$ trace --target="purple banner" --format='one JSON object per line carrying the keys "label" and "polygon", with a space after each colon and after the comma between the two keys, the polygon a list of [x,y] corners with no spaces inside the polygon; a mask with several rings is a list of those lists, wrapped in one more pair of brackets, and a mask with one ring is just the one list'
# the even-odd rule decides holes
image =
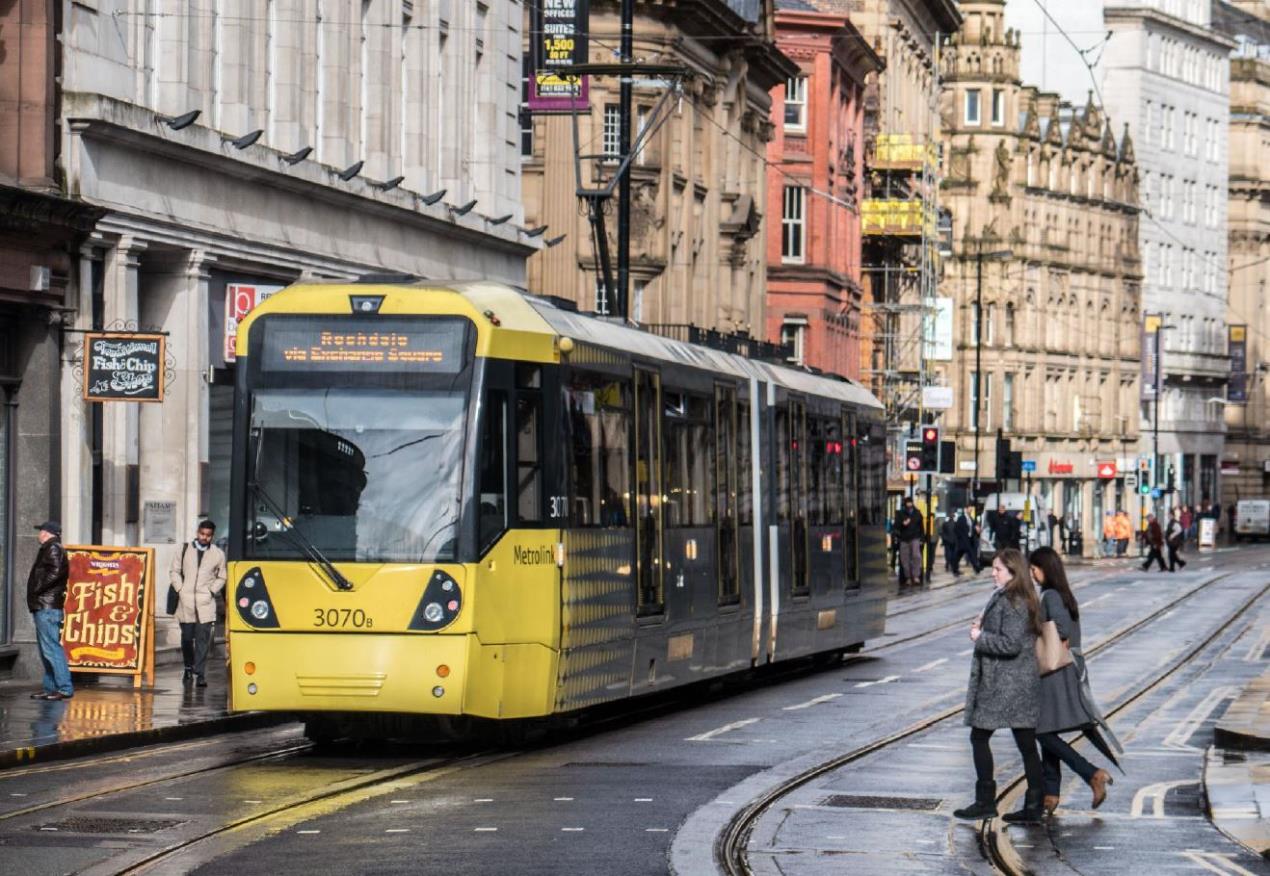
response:
{"label": "purple banner", "polygon": [[571,74],[572,66],[587,63],[587,32],[589,25],[589,0],[533,0],[531,20],[531,67],[527,107],[532,112],[576,112],[589,110],[587,77]]}

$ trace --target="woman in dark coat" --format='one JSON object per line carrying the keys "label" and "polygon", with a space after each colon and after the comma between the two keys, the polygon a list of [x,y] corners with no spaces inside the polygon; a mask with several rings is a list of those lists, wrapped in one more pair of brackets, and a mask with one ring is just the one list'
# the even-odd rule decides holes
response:
{"label": "woman in dark coat", "polygon": [[1043,757],[1045,795],[1043,803],[1045,811],[1051,813],[1058,807],[1061,784],[1061,764],[1065,763],[1091,787],[1093,808],[1098,808],[1106,798],[1106,787],[1114,782],[1107,771],[1096,767],[1077,752],[1059,734],[1063,732],[1081,730],[1093,740],[1103,720],[1088,690],[1085,660],[1081,648],[1081,633],[1078,604],[1069,586],[1061,559],[1053,549],[1042,547],[1033,552],[1029,559],[1032,578],[1041,589],[1041,622],[1054,621],[1060,637],[1070,647],[1073,663],[1040,677],[1040,712],[1036,730]]}
{"label": "woman in dark coat", "polygon": [[1039,674],[1035,646],[1039,629],[1037,597],[1028,575],[1027,562],[1019,551],[1008,547],[998,553],[992,564],[992,577],[996,588],[980,618],[972,624],[970,636],[975,646],[965,710],[965,723],[971,727],[971,740],[976,776],[975,803],[954,812],[957,818],[979,819],[997,816],[995,775],[989,740],[995,730],[1010,728],[1023,759],[1027,781],[1024,809],[1005,815],[1006,821],[1031,823],[1043,819],[1043,769],[1034,734],[1040,710]]}

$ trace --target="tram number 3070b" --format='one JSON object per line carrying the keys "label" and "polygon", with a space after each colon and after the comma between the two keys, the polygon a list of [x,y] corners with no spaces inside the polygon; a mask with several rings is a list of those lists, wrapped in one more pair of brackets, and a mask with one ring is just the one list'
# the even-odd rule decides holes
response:
{"label": "tram number 3070b", "polygon": [[313,625],[317,627],[360,628],[373,628],[373,619],[367,616],[362,609],[327,609],[315,608]]}

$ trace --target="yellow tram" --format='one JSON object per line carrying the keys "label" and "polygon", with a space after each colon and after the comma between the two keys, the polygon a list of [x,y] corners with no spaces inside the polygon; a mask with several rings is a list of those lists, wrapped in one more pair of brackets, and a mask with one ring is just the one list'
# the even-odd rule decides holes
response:
{"label": "yellow tram", "polygon": [[886,584],[883,522],[885,443],[879,403],[858,384],[661,337],[493,283],[434,284],[372,281],[294,285],[268,299],[247,318],[238,333],[228,617],[233,709],[299,712],[314,737],[395,733],[422,717],[509,720],[559,715],[796,657],[850,650],[883,632]]}

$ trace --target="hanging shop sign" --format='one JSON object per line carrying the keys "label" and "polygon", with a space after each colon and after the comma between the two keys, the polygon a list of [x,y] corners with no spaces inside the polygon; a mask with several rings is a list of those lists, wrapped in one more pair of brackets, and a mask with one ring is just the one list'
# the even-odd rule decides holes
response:
{"label": "hanging shop sign", "polygon": [[166,340],[165,335],[116,332],[88,332],[85,337],[83,354],[84,372],[84,400],[92,402],[121,401],[144,402],[159,402],[163,401]]}
{"label": "hanging shop sign", "polygon": [[531,11],[530,66],[528,108],[531,112],[580,112],[589,109],[588,94],[589,84],[586,76],[573,74],[570,68],[587,62],[587,35],[589,24],[589,0],[534,0]]}
{"label": "hanging shop sign", "polygon": [[1227,394],[1227,401],[1233,404],[1246,404],[1248,379],[1247,368],[1247,325],[1229,325],[1228,330],[1228,348],[1231,366]]}
{"label": "hanging shop sign", "polygon": [[223,359],[227,363],[236,362],[236,348],[238,328],[243,319],[257,306],[284,287],[279,285],[266,285],[250,283],[227,283],[226,288]]}
{"label": "hanging shop sign", "polygon": [[152,622],[154,550],[146,548],[126,548],[103,546],[66,546],[69,574],[62,632],[62,644],[72,671],[134,676],[134,684],[140,687],[143,676],[153,684],[154,635]]}

